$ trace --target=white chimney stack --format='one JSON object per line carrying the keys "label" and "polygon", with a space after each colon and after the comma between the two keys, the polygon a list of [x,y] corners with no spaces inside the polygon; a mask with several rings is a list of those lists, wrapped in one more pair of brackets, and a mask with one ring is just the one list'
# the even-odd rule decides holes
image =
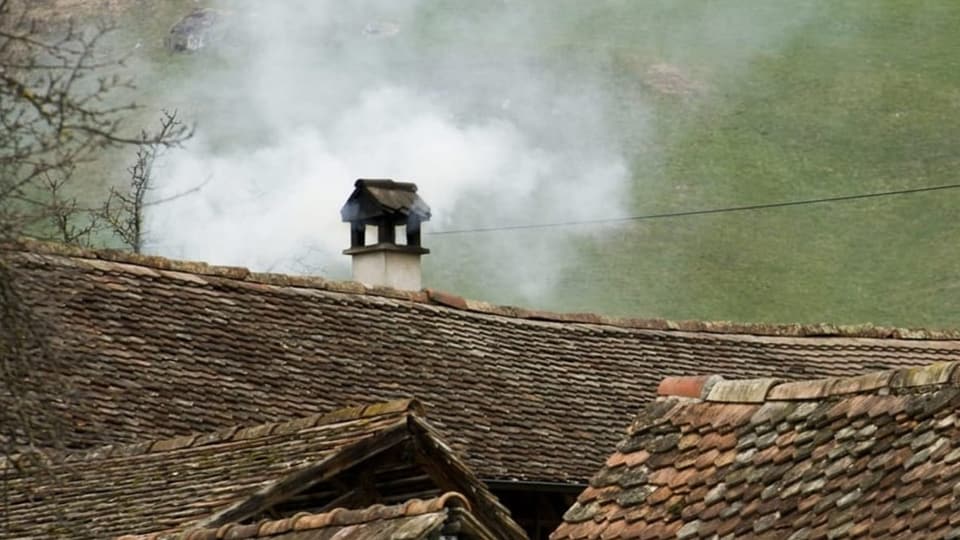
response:
{"label": "white chimney stack", "polygon": [[[420,245],[421,224],[431,218],[430,208],[417,194],[416,184],[381,180],[361,179],[356,181],[354,190],[341,210],[342,220],[351,224],[351,247],[343,252],[352,257],[353,280],[371,286],[382,286],[406,290],[420,290],[422,286],[420,257],[430,251]],[[376,242],[368,244],[367,231],[369,227],[376,235]]]}

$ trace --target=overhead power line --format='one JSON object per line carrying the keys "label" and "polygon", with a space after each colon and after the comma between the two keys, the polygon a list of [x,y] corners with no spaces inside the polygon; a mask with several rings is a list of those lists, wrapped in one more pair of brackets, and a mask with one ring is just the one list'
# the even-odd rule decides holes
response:
{"label": "overhead power line", "polygon": [[540,229],[614,223],[663,219],[749,211],[850,201],[956,189],[960,189],[960,184],[949,184],[947,185],[931,186],[916,188],[811,199],[796,200],[728,207],[683,211],[609,218],[534,224],[527,224],[433,231],[423,233],[430,235],[446,235],[519,230]]}

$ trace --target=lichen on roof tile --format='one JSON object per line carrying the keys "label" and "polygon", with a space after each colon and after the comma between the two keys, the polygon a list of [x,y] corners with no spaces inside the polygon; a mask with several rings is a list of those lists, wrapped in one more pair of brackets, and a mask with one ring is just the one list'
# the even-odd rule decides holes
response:
{"label": "lichen on roof tile", "polygon": [[[487,479],[585,483],[615,444],[642,402],[654,399],[657,385],[667,376],[721,375],[730,378],[835,377],[863,373],[870,366],[904,367],[958,359],[960,334],[948,332],[907,333],[890,329],[792,325],[784,326],[610,318],[589,314],[559,314],[497,306],[426,292],[374,291],[354,282],[336,282],[314,277],[255,274],[240,269],[105,251],[90,251],[28,242],[2,250],[17,276],[18,292],[50,317],[59,334],[51,349],[66,359],[85,399],[76,404],[75,415],[88,421],[64,432],[64,445],[76,449],[209,432],[235,424],[256,425],[327,412],[345,406],[417,396],[430,406],[438,426],[458,450],[468,450],[469,464]],[[120,379],[140,391],[113,392],[102,382]],[[542,459],[541,447],[555,449],[550,460]]]}
{"label": "lichen on roof tile", "polygon": [[[11,537],[0,527],[0,538],[43,537],[48,527],[88,527],[90,537],[105,538],[125,534],[174,534],[199,525],[223,535],[229,527],[229,538],[251,538],[257,536],[256,526],[224,518],[257,511],[263,501],[277,501],[297,482],[311,482],[339,459],[359,462],[402,444],[435,449],[434,458],[417,457],[405,452],[400,459],[418,460],[437,459],[431,466],[442,471],[446,482],[464,487],[466,495],[446,494],[428,501],[408,501],[402,510],[409,516],[451,508],[474,508],[499,535],[519,540],[521,531],[487,489],[438,438],[433,428],[420,417],[422,408],[416,400],[408,399],[353,408],[286,423],[221,430],[212,436],[196,435],[76,453],[41,455],[47,460],[40,465],[29,459],[22,459],[23,466],[6,473],[3,480],[10,490],[4,502],[4,517],[17,526]],[[386,519],[388,511],[376,506],[367,509]],[[341,514],[340,518],[358,521],[357,514]]]}
{"label": "lichen on roof tile", "polygon": [[[611,503],[601,506],[574,531],[582,538],[626,539],[670,528],[691,538],[731,535],[738,537],[814,538],[853,535],[883,539],[910,537],[940,538],[950,522],[960,525],[955,501],[960,472],[960,387],[952,378],[953,367],[941,364],[910,370],[895,370],[848,380],[834,379],[821,385],[800,383],[784,392],[770,392],[765,402],[747,405],[739,391],[758,396],[768,381],[761,381],[757,390],[748,382],[730,390],[733,402],[687,400],[669,422],[662,422],[655,407],[643,410],[633,424],[650,427],[630,434],[619,447],[617,477],[640,476],[647,481],[625,488],[616,482],[609,486]],[[631,452],[649,452],[649,444],[675,438],[678,444],[660,446],[662,451],[631,466]],[[732,415],[748,418],[743,422],[717,422],[706,420],[724,415],[723,408],[738,409]],[[608,525],[614,516],[628,523],[645,523],[635,531]],[[573,540],[572,529],[563,525],[551,536],[552,540]],[[650,517],[659,525],[650,529]]]}

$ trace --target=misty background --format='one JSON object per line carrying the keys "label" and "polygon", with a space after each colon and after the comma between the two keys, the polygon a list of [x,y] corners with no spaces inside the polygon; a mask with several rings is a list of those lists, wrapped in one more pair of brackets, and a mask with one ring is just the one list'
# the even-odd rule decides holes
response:
{"label": "misty background", "polygon": [[[119,16],[126,29],[121,46],[131,50],[147,113],[173,107],[198,124],[197,136],[183,149],[169,152],[155,170],[157,201],[202,185],[199,192],[150,208],[147,249],[159,255],[276,271],[349,278],[348,233],[337,212],[359,177],[416,182],[435,215],[425,228],[425,285],[492,302],[646,317],[795,322],[872,322],[913,326],[954,324],[960,283],[951,275],[956,259],[949,248],[959,231],[953,195],[645,222],[441,235],[442,231],[599,219],[919,187],[952,181],[958,162],[950,143],[960,137],[960,74],[954,67],[960,6],[946,1],[740,1],[639,2],[626,0],[453,2],[426,0],[339,2],[288,0],[274,2],[175,0],[137,4]],[[223,35],[192,55],[171,53],[161,46],[171,25],[200,5],[221,15]]]}
{"label": "misty background", "polygon": [[[198,121],[198,135],[185,151],[172,153],[157,170],[156,198],[166,198],[203,184],[202,192],[156,208],[149,214],[150,250],[160,254],[273,271],[348,277],[348,259],[340,254],[348,235],[337,214],[355,178],[388,178],[416,182],[435,214],[426,231],[575,221],[627,216],[634,177],[647,184],[640,187],[656,197],[661,189],[645,172],[658,158],[648,120],[650,105],[641,94],[620,111],[610,67],[596,61],[598,46],[616,53],[616,41],[585,40],[578,46],[554,49],[548,45],[576,32],[596,8],[581,2],[464,2],[443,4],[414,0],[348,2],[288,0],[268,3],[227,1],[211,4],[223,14],[223,36],[202,53],[209,57],[175,89],[188,105],[184,113]],[[786,30],[803,22],[796,9],[788,20],[721,4],[702,4],[703,11],[672,30],[678,49],[659,39],[659,57],[637,67],[654,90],[683,99],[699,98],[709,81],[687,79],[681,45],[696,40],[725,49],[725,68],[733,69],[759,51],[771,52],[789,37]],[[468,244],[475,264],[496,269],[498,281],[522,302],[537,303],[552,294],[565,260],[576,258],[572,236],[598,234],[599,226],[562,232],[464,235],[454,240]],[[626,112],[634,118],[627,137],[617,129],[615,117]],[[428,278],[446,257],[425,259]],[[761,31],[745,33],[740,30],[762,20]],[[650,149],[637,161],[637,146]],[[428,237],[436,251],[445,244]]]}

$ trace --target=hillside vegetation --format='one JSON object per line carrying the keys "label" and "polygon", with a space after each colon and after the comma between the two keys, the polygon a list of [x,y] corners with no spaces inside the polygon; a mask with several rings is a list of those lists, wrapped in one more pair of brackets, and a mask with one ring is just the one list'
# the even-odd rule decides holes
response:
{"label": "hillside vegetation", "polygon": [[[705,43],[693,36],[674,60],[704,81],[702,96],[651,95],[650,88],[632,89],[626,61],[612,64],[627,81],[617,89],[626,108],[633,92],[643,93],[657,103],[652,119],[663,147],[654,152],[634,149],[634,214],[733,206],[957,183],[960,160],[960,63],[959,4],[948,1],[923,2],[862,0],[847,2],[798,2],[772,10],[769,2],[741,2],[758,11],[774,10],[757,18],[800,16],[802,23],[788,33],[788,40],[766,50],[762,45],[730,67],[724,64],[725,55],[736,56],[737,41]],[[637,223],[603,231],[580,243],[582,256],[570,263],[551,307],[683,319],[730,319],[744,321],[874,323],[913,326],[955,326],[960,324],[960,280],[957,276],[960,190],[890,198]],[[659,42],[675,43],[671,30],[688,28],[683,9],[674,4],[653,15],[648,4],[624,2],[598,11],[572,43],[616,42],[620,59],[656,54]],[[496,295],[497,283],[462,279],[452,288],[486,296]],[[532,233],[506,233],[496,241],[537,241]],[[632,116],[624,113],[620,129],[630,132]],[[455,241],[434,246],[438,252],[457,248]],[[730,31],[751,34],[747,27]]]}
{"label": "hillside vegetation", "polygon": [[[799,0],[774,6],[768,1],[660,3],[610,0],[593,2],[538,2],[543,17],[569,18],[565,32],[539,35],[537,41],[487,42],[482,34],[467,37],[489,51],[527,49],[531,57],[554,68],[608,80],[609,122],[632,166],[631,214],[648,214],[834,196],[955,183],[960,162],[960,4],[952,0],[909,1],[905,0]],[[534,304],[541,308],[676,319],[728,319],[742,321],[862,323],[944,327],[960,325],[959,190],[850,202],[639,222],[582,229],[575,235],[565,228],[430,237],[425,279],[430,286],[500,303]],[[140,58],[154,66],[141,76],[147,103],[190,107],[178,100],[177,85],[206,61],[203,56],[171,56],[161,46],[166,29],[198,2],[128,0],[103,3],[59,0],[64,10],[107,6],[122,25],[118,43],[144,43]],[[473,252],[476,244],[539,243],[575,243],[577,255],[562,262],[547,296],[526,296],[504,278],[501,261]],[[426,1],[415,33],[426,51],[452,38],[437,21],[473,8]]]}

